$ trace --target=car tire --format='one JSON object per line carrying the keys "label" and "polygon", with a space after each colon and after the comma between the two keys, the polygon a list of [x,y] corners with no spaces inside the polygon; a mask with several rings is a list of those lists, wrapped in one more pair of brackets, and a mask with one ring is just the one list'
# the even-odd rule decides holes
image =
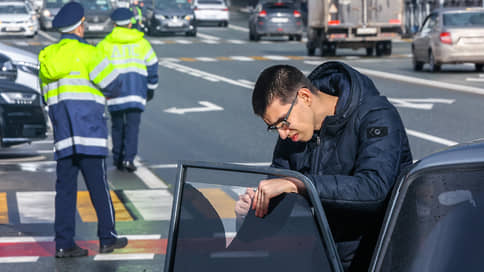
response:
{"label": "car tire", "polygon": [[289,35],[288,38],[289,41],[293,41],[294,40],[294,36],[293,35]]}
{"label": "car tire", "polygon": [[259,35],[256,33],[253,34],[254,40],[255,41],[260,41],[261,35]]}
{"label": "car tire", "polygon": [[440,64],[436,62],[435,58],[431,50],[429,50],[429,61],[430,71],[433,72],[437,72],[441,70],[441,66]]}
{"label": "car tire", "polygon": [[315,51],[316,49],[312,47],[308,47],[307,50],[307,55],[309,56],[313,56],[315,55]]}
{"label": "car tire", "polygon": [[480,63],[475,63],[475,71],[480,72],[482,72],[484,67],[484,64]]}
{"label": "car tire", "polygon": [[228,21],[224,21],[223,26],[224,27],[228,27],[229,22]]}
{"label": "car tire", "polygon": [[370,48],[366,48],[366,56],[373,56],[374,48],[372,47],[368,47]]}
{"label": "car tire", "polygon": [[416,58],[415,50],[416,49],[412,48],[412,58],[413,70],[416,71],[422,71],[424,63],[425,62],[418,61]]}
{"label": "car tire", "polygon": [[299,42],[302,40],[302,35],[295,35],[295,40]]}

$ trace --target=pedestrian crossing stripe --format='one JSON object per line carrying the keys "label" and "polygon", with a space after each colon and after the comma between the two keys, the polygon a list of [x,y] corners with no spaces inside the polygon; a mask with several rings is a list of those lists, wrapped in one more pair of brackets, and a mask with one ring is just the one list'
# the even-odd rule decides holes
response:
{"label": "pedestrian crossing stripe", "polygon": [[[97,216],[88,191],[79,191],[77,197],[77,209],[81,218],[83,222],[97,222]],[[119,199],[115,192],[111,190],[110,193],[112,201],[113,206],[115,211],[115,221],[133,221],[133,219],[123,204]]]}
{"label": "pedestrian crossing stripe", "polygon": [[265,56],[229,56],[207,57],[183,57],[175,58],[171,57],[167,58],[159,58],[160,62],[164,61],[177,62],[207,62],[228,61],[238,61],[242,62],[263,61],[270,61],[268,60],[276,61],[280,61],[303,60],[318,60],[322,59],[318,57],[295,56],[271,55]]}
{"label": "pedestrian crossing stripe", "polygon": [[8,215],[7,196],[8,195],[4,192],[0,192],[0,224],[8,224],[9,220]]}

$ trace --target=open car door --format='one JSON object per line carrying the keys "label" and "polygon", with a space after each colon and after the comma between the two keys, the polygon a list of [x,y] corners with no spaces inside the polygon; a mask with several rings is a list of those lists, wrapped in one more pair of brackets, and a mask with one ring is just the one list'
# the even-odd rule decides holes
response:
{"label": "open car door", "polygon": [[[178,166],[178,176],[175,190],[164,271],[239,271],[264,272],[275,271],[279,272],[310,271],[343,271],[325,215],[313,184],[304,176],[297,172],[279,169],[254,167],[230,164],[195,162],[181,162]],[[271,200],[268,214],[263,218],[255,217],[253,209],[244,215],[236,215],[235,206],[240,194],[244,194],[248,187],[257,188],[259,181],[270,177],[291,177],[299,179],[305,184],[308,194],[307,198],[297,194],[284,194]]]}

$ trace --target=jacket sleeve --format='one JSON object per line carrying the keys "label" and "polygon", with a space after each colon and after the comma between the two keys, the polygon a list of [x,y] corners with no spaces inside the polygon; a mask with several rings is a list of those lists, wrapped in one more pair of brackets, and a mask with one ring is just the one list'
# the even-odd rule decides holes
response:
{"label": "jacket sleeve", "polygon": [[150,89],[155,90],[158,86],[158,59],[154,51],[149,43],[147,42],[149,50],[148,51],[144,58],[147,69],[148,74],[147,81],[147,88]]}
{"label": "jacket sleeve", "polygon": [[113,65],[106,55],[105,57],[102,46],[98,45],[94,50],[93,48],[92,56],[90,60],[89,67],[89,77],[92,82],[100,89],[106,97],[110,97],[114,96],[118,89],[116,81],[118,75]]}

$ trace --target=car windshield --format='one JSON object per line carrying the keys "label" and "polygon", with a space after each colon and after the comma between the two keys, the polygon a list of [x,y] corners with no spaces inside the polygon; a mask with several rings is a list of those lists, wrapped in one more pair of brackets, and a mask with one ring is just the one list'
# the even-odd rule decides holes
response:
{"label": "car windshield", "polygon": [[0,14],[27,14],[28,12],[25,6],[17,5],[0,5]]}
{"label": "car windshield", "polygon": [[86,10],[93,11],[107,11],[112,10],[112,7],[109,1],[110,0],[82,0],[78,2],[80,2]]}
{"label": "car windshield", "polygon": [[263,9],[270,9],[287,10],[291,10],[295,9],[294,5],[290,3],[279,2],[269,3],[271,2],[263,4]]}
{"label": "car windshield", "polygon": [[214,0],[199,0],[198,3],[201,4],[215,4],[222,5],[223,3],[222,1]]}
{"label": "car windshield", "polygon": [[155,6],[158,10],[159,9],[170,7],[189,8],[191,3],[186,0],[156,0],[155,2]]}
{"label": "car windshield", "polygon": [[71,0],[46,0],[45,4],[45,8],[60,8],[65,4],[69,2]]}
{"label": "car windshield", "polygon": [[464,13],[452,13],[444,14],[443,17],[443,22],[444,26],[449,27],[472,27],[476,26],[483,27],[484,25],[484,12],[468,12]]}

